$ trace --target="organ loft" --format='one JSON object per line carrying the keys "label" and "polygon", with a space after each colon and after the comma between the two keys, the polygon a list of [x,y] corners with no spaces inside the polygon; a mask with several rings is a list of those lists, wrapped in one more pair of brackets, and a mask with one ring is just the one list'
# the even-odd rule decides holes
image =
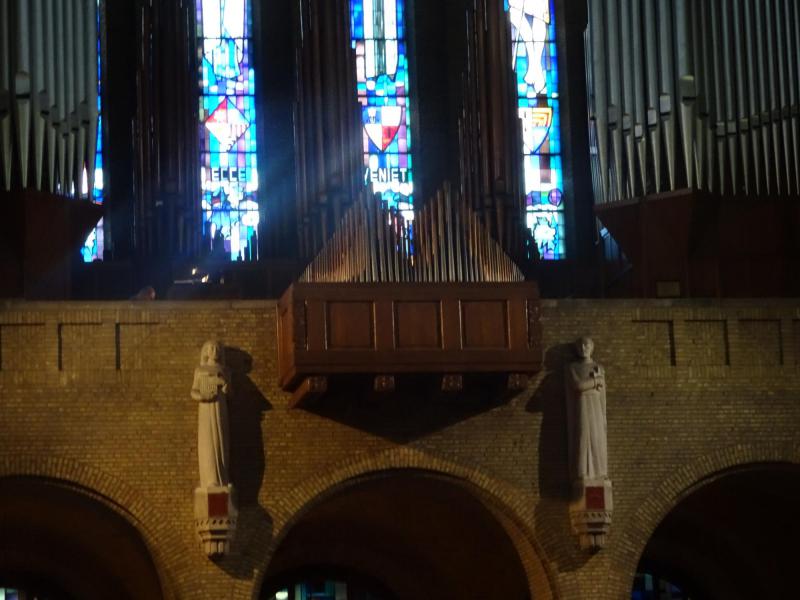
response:
{"label": "organ loft", "polygon": [[789,517],[800,494],[800,99],[800,6],[788,0],[0,0],[0,325],[0,600],[88,599],[383,600],[471,598],[684,600],[792,597],[798,525]]}

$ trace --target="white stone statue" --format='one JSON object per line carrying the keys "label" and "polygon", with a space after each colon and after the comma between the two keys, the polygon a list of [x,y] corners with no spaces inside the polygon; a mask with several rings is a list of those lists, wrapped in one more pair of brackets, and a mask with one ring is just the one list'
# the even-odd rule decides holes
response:
{"label": "white stone statue", "polygon": [[590,337],[583,337],[575,342],[575,348],[580,360],[570,363],[566,370],[567,412],[570,468],[573,481],[582,484],[591,480],[608,480],[607,453],[606,388],[604,369],[592,359],[594,344]]}
{"label": "white stone statue", "polygon": [[224,349],[221,343],[209,341],[202,346],[200,364],[195,370],[191,395],[193,399],[199,402],[198,417],[198,448],[200,488],[224,487],[229,484],[228,470],[229,462],[228,418],[227,401],[230,385],[230,373],[224,362]]}

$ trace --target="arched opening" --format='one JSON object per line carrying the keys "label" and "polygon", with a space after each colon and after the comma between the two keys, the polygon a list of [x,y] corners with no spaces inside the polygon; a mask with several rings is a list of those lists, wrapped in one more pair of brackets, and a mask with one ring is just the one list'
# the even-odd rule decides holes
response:
{"label": "arched opening", "polygon": [[[518,553],[505,530],[483,503],[461,485],[448,479],[416,471],[392,471],[347,485],[310,508],[294,525],[277,548],[267,571],[261,595],[262,600],[308,600],[319,597],[340,600],[390,600],[406,598],[498,598],[523,600],[530,598],[528,581]],[[298,595],[297,586],[308,584],[308,593]],[[323,587],[327,582],[343,584],[336,595],[336,586]]]}
{"label": "arched opening", "polygon": [[800,467],[794,465],[762,464],[729,472],[715,478],[680,501],[661,522],[648,542],[640,559],[632,592],[633,600],[723,600],[796,597],[797,586],[794,574],[800,525],[791,515],[800,502]]}
{"label": "arched opening", "polygon": [[161,583],[151,556],[139,532],[121,516],[97,499],[88,494],[55,481],[24,477],[0,478],[0,588],[13,590],[19,598],[56,600],[133,599],[145,598],[157,600],[163,597]]}

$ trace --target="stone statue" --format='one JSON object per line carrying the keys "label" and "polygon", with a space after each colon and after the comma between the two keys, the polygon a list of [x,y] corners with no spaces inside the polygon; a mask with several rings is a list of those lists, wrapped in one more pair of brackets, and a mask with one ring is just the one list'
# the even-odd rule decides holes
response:
{"label": "stone statue", "polygon": [[195,369],[191,397],[199,402],[198,417],[198,449],[200,484],[201,488],[225,486],[229,483],[228,475],[229,453],[227,396],[229,392],[230,373],[224,362],[224,351],[222,343],[207,341],[201,349],[200,365]]}
{"label": "stone statue", "polygon": [[225,365],[223,344],[215,341],[207,341],[202,347],[199,366],[195,369],[191,397],[198,402],[198,456],[200,485],[195,491],[195,523],[202,547],[208,556],[217,557],[228,552],[230,543],[235,530],[238,511],[235,504],[234,489],[229,479],[229,439],[227,399],[230,392],[230,371]]}
{"label": "stone statue", "polygon": [[606,388],[604,369],[592,359],[594,344],[590,337],[583,337],[575,342],[575,349],[580,359],[567,365],[566,376],[568,432],[571,476],[574,482],[584,482],[588,480],[602,480],[608,478],[607,453]]}
{"label": "stone statue", "polygon": [[581,548],[597,551],[604,547],[611,527],[613,508],[612,483],[608,476],[607,454],[606,388],[604,369],[591,358],[595,343],[588,337],[582,337],[574,343],[579,359],[566,367],[567,414],[570,474],[572,481],[572,492],[569,511],[573,530],[578,536]]}

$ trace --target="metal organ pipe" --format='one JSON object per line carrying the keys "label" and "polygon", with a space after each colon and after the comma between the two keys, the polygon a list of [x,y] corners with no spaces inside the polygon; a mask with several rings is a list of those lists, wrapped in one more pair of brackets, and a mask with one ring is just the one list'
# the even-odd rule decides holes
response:
{"label": "metal organ pipe", "polygon": [[94,178],[95,156],[97,144],[98,114],[96,97],[98,92],[98,62],[97,5],[96,0],[84,0],[86,7],[85,21],[86,25],[86,32],[84,39],[86,46],[85,60],[87,67],[86,71],[87,75],[85,82],[86,87],[85,100],[87,106],[86,119],[87,145],[86,154],[88,180],[88,188],[90,196],[94,187]]}
{"label": "metal organ pipe", "polygon": [[16,31],[12,32],[16,35],[16,61],[14,77],[14,93],[16,113],[17,149],[20,159],[19,175],[22,186],[27,188],[30,129],[31,95],[30,51],[29,5],[27,0],[16,0]]}
{"label": "metal organ pipe", "polygon": [[744,39],[746,51],[746,79],[748,83],[748,109],[747,128],[745,136],[749,141],[749,151],[743,168],[749,172],[752,168],[754,186],[745,191],[750,192],[754,189],[756,194],[760,194],[762,187],[762,163],[760,159],[760,137],[758,113],[758,99],[756,83],[757,55],[755,46],[753,18],[750,3],[745,0],[743,8],[744,16]]}
{"label": "metal organ pipe", "polygon": [[9,19],[9,0],[0,0],[0,172],[2,189],[9,190],[11,185],[11,170],[12,164],[11,151],[12,147],[11,138],[11,103],[12,93],[10,79],[10,44]]}
{"label": "metal organ pipe", "polygon": [[64,39],[65,70],[66,84],[66,96],[65,119],[62,123],[62,134],[65,138],[66,150],[66,163],[65,167],[66,179],[62,184],[62,192],[71,195],[80,190],[75,185],[74,171],[75,159],[75,145],[77,129],[75,106],[75,75],[76,69],[74,19],[73,15],[75,6],[75,0],[65,0],[64,5],[65,10],[64,15],[65,32]]}
{"label": "metal organ pipe", "polygon": [[55,44],[54,48],[56,69],[55,86],[55,97],[56,103],[54,113],[53,126],[57,131],[58,177],[58,184],[55,189],[66,195],[69,191],[66,181],[67,170],[66,163],[66,144],[67,140],[65,133],[67,81],[67,72],[65,50],[64,1],[55,0]]}
{"label": "metal organ pipe", "polygon": [[[745,90],[747,86],[745,69],[746,71],[745,49],[743,44],[734,44],[735,55],[736,79],[737,111],[736,115],[738,128],[738,141],[740,164],[742,165],[743,187],[744,194],[748,194],[751,188],[750,166],[749,159],[750,142],[748,114],[748,95]],[[732,8],[733,12],[733,40],[742,39],[743,34],[741,10],[741,0],[733,0]]]}
{"label": "metal organ pipe", "polygon": [[48,185],[46,189],[52,193],[55,189],[56,141],[55,119],[56,101],[55,86],[56,76],[54,3],[60,0],[43,0],[44,4],[43,10],[44,22],[45,87],[41,97],[41,111],[46,120],[47,178]]}
{"label": "metal organ pipe", "polygon": [[633,65],[633,48],[630,23],[632,8],[627,0],[620,0],[620,11],[622,38],[623,105],[622,110],[622,131],[625,143],[627,177],[624,182],[626,191],[629,195],[635,195],[633,186],[635,182],[635,163],[633,118],[635,111]]}
{"label": "metal organ pipe", "polygon": [[644,89],[644,52],[641,23],[641,2],[632,2],[629,34],[632,39],[633,77],[633,88],[635,101],[634,112],[634,136],[642,194],[647,188],[647,147],[645,135],[646,123],[646,101]]}
{"label": "metal organ pipe", "polygon": [[[798,66],[788,62],[788,81],[792,140],[791,153],[793,157],[796,193],[800,193],[800,106],[798,106],[800,97],[800,79],[798,75]],[[785,6],[785,21],[787,29],[787,38],[789,42],[789,56],[798,56],[800,52],[800,9],[795,2],[786,1]]]}
{"label": "metal organ pipe", "polygon": [[31,0],[30,5],[31,10],[30,17],[31,33],[32,77],[33,85],[31,91],[32,115],[34,139],[34,155],[33,159],[34,167],[34,187],[40,190],[42,174],[44,145],[44,136],[46,123],[45,117],[42,113],[43,103],[46,99],[45,86],[44,22],[43,9],[43,0]]}
{"label": "metal organ pipe", "polygon": [[614,188],[613,198],[618,200],[623,198],[622,170],[623,160],[623,140],[621,107],[621,78],[620,73],[621,51],[619,29],[620,25],[619,21],[618,0],[611,0],[606,6],[607,30],[609,34],[607,39],[608,57],[608,95],[609,99],[608,112],[608,123],[611,133],[614,163],[614,175],[612,179]]}
{"label": "metal organ pipe", "polygon": [[[74,86],[75,102],[75,113],[73,125],[75,132],[75,163],[73,176],[76,196],[81,196],[83,192],[83,180],[84,158],[86,142],[86,127],[84,127],[84,113],[87,109],[85,99],[85,85],[86,71],[84,59],[85,55],[84,24],[84,0],[75,0],[74,13],[74,42],[73,46],[75,58],[75,82]],[[88,113],[86,118],[88,124]]]}
{"label": "metal organ pipe", "polygon": [[659,45],[660,89],[658,106],[661,120],[663,124],[662,128],[667,167],[668,178],[670,189],[674,189],[675,185],[675,121],[674,117],[675,93],[672,44],[673,46],[671,4],[670,0],[658,0]]}
{"label": "metal organ pipe", "polygon": [[661,156],[660,133],[660,123],[658,107],[659,98],[658,89],[658,62],[657,45],[655,0],[644,0],[645,7],[644,16],[646,27],[645,38],[646,42],[647,86],[647,120],[648,138],[650,142],[653,166],[652,171],[652,178],[655,192],[661,191]]}
{"label": "metal organ pipe", "polygon": [[793,0],[588,0],[587,61],[590,105],[592,170],[597,204],[692,187],[731,196],[800,195],[800,6]]}
{"label": "metal organ pipe", "polygon": [[783,4],[786,0],[775,0],[775,16],[777,47],[777,58],[779,98],[780,104],[778,108],[781,127],[782,148],[784,163],[784,174],[787,193],[792,193],[793,186],[790,148],[791,142],[790,126],[789,122],[790,108],[788,94],[786,68],[788,47],[784,27]]}
{"label": "metal organ pipe", "polygon": [[608,172],[608,143],[609,137],[608,104],[606,88],[606,48],[604,40],[605,26],[603,21],[604,9],[604,0],[591,0],[590,8],[591,22],[595,24],[589,31],[591,43],[591,62],[593,75],[591,79],[593,83],[592,90],[593,108],[592,113],[595,125],[597,164],[600,172],[598,178],[602,194],[600,202],[608,201],[610,192]]}
{"label": "metal organ pipe", "polygon": [[[691,41],[691,28],[686,0],[674,0],[674,10],[675,54],[677,71],[678,93],[680,104],[678,105],[684,166],[688,188],[694,186],[694,163],[692,148],[694,139],[695,107],[697,94],[695,76],[693,72],[690,52],[692,48]],[[672,184],[674,188],[674,179]]]}

